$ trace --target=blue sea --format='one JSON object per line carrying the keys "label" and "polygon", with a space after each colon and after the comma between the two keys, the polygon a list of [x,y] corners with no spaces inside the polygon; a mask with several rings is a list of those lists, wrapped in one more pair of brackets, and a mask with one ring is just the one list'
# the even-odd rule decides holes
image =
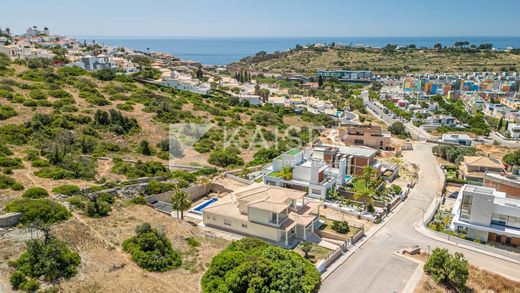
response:
{"label": "blue sea", "polygon": [[487,43],[492,43],[495,48],[502,49],[509,47],[520,48],[520,37],[392,37],[257,37],[253,38],[243,37],[177,37],[158,37],[154,38],[128,37],[78,37],[78,39],[90,41],[94,40],[107,45],[122,46],[144,51],[148,48],[152,51],[157,51],[170,53],[178,58],[199,61],[205,64],[223,65],[237,61],[244,57],[253,55],[260,51],[273,52],[294,48],[297,44],[304,45],[316,43],[332,43],[348,45],[365,45],[373,47],[383,47],[388,44],[405,45],[414,44],[418,47],[432,47],[436,43],[440,43],[444,46],[450,46],[459,41],[466,41],[476,45]]}

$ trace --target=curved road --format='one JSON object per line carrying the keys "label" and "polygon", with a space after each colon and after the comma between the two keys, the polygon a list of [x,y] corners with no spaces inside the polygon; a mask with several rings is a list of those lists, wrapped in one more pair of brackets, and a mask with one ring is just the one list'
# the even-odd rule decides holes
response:
{"label": "curved road", "polygon": [[420,245],[422,249],[440,247],[448,248],[452,252],[462,252],[470,263],[491,271],[515,278],[520,280],[520,265],[429,238],[421,234],[414,229],[414,225],[420,221],[434,198],[441,190],[442,174],[431,151],[433,144],[417,143],[414,150],[402,153],[410,161],[416,163],[419,167],[419,181],[402,208],[375,234],[369,239],[327,278],[323,282],[319,292],[401,292],[416,269],[418,265],[394,254],[395,251],[415,245]]}

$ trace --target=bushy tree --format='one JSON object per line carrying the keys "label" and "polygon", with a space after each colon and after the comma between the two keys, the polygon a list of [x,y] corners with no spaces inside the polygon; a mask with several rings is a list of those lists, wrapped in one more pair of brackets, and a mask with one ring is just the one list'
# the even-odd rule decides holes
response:
{"label": "bushy tree", "polygon": [[237,165],[235,166],[243,165],[244,163],[243,158],[239,157],[237,152],[229,148],[225,149],[219,149],[212,151],[209,157],[208,162],[211,164],[221,167],[226,167],[232,165]]}
{"label": "bushy tree", "polygon": [[180,254],[173,248],[171,242],[164,234],[156,229],[153,229],[148,223],[144,223],[136,228],[136,233],[137,235],[128,239],[123,242],[123,250],[131,254],[132,258],[140,267],[150,271],[162,272],[176,268],[181,266],[182,262]]}
{"label": "bushy tree", "polygon": [[85,213],[86,211],[87,216],[96,218],[108,216],[111,211],[111,205],[114,201],[114,197],[107,193],[98,194],[88,202],[85,208]]}
{"label": "bushy tree", "polygon": [[27,225],[33,222],[36,222],[44,224],[51,224],[66,220],[71,216],[70,212],[64,206],[53,200],[46,198],[37,199],[23,198],[24,199],[13,200],[7,204],[4,210],[7,212],[21,212],[22,214],[19,220],[21,224]]}
{"label": "bushy tree", "polygon": [[468,262],[461,253],[450,254],[447,249],[435,248],[432,252],[424,266],[424,271],[431,276],[434,281],[460,290],[464,288],[469,275],[468,268]]}
{"label": "bushy tree", "polygon": [[398,135],[406,135],[407,133],[406,129],[403,123],[398,121],[397,121],[393,123],[388,127],[388,131],[392,132],[391,133],[391,134]]}
{"label": "bushy tree", "polygon": [[294,252],[270,245],[258,239],[246,238],[232,242],[228,247],[213,258],[208,269],[201,280],[203,292],[314,292],[320,284],[320,275],[315,266],[303,257]]}
{"label": "bushy tree", "polygon": [[347,234],[350,230],[350,228],[347,222],[348,221],[333,221],[331,228],[338,233],[345,234]]}
{"label": "bushy tree", "polygon": [[506,164],[514,166],[520,166],[520,149],[517,149],[517,150],[511,153],[506,154],[503,158],[503,160]]}
{"label": "bushy tree", "polygon": [[67,244],[51,236],[46,236],[46,239],[33,239],[26,242],[27,249],[19,258],[10,264],[16,269],[10,277],[10,282],[15,289],[20,288],[28,291],[32,291],[38,288],[38,283],[35,279],[42,279],[46,281],[55,283],[62,278],[68,279],[76,275],[78,267],[81,261],[79,254],[70,249]]}
{"label": "bushy tree", "polygon": [[149,156],[153,154],[153,151],[150,146],[148,141],[146,140],[142,140],[139,145],[137,152],[144,155]]}

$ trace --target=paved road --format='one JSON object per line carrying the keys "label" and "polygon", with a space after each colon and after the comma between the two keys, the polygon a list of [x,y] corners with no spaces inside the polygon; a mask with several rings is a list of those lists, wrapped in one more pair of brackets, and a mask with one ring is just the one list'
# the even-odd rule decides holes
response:
{"label": "paved road", "polygon": [[412,135],[413,138],[419,140],[423,140],[427,138],[432,140],[432,136],[424,130],[414,125],[410,122],[402,118],[396,117],[395,119],[389,114],[385,114],[382,109],[377,106],[375,102],[372,101],[368,98],[364,98],[364,103],[368,110],[371,114],[380,118],[385,124],[390,125],[398,121],[402,122],[407,129]]}
{"label": "paved road", "polygon": [[400,211],[384,226],[333,273],[323,282],[319,292],[401,292],[417,267],[418,265],[393,254],[397,250],[419,244],[424,250],[429,245],[432,249],[439,246],[447,248],[452,252],[457,251],[462,252],[471,263],[491,271],[515,278],[520,280],[520,265],[431,239],[419,233],[414,229],[414,225],[421,219],[435,197],[441,189],[441,173],[431,152],[432,144],[417,143],[414,151],[403,152],[404,156],[411,161],[417,163],[420,167],[418,184]]}
{"label": "paved road", "polygon": [[520,141],[515,141],[505,140],[501,137],[497,135],[494,131],[492,131],[489,136],[492,139],[499,142],[502,146],[513,148],[517,148],[520,147]]}

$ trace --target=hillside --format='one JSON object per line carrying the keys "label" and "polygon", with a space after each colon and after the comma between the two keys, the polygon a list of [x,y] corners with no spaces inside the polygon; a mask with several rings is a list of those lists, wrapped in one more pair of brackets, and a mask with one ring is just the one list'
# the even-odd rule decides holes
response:
{"label": "hillside", "polygon": [[[221,94],[204,96],[138,82],[128,76],[109,71],[87,72],[76,67],[54,67],[37,63],[11,62],[6,56],[0,54],[0,214],[21,211],[22,217],[17,228],[1,228],[0,249],[0,292],[10,292],[11,285],[55,287],[51,290],[96,292],[101,291],[167,291],[174,287],[183,292],[199,292],[199,280],[213,256],[227,244],[226,240],[210,238],[187,222],[175,220],[144,205],[146,201],[142,196],[133,199],[121,198],[105,193],[91,197],[78,195],[80,188],[88,187],[91,192],[126,186],[123,180],[143,177],[162,176],[172,180],[168,182],[152,182],[141,194],[151,195],[210,180],[218,171],[246,165],[257,165],[268,161],[285,149],[291,148],[294,142],[284,137],[289,133],[307,142],[308,129],[290,130],[290,125],[307,126],[333,123],[332,118],[306,113],[297,116],[289,109],[267,106],[253,107]],[[71,248],[81,258],[81,265],[65,279],[55,282],[24,271],[31,278],[27,279],[8,262],[19,258],[36,234],[25,228],[30,224],[49,232],[61,250]],[[121,246],[122,242],[132,236],[137,225],[147,222],[162,230],[182,256],[182,267],[163,273],[154,273],[139,268]],[[185,137],[197,132],[196,124],[211,124],[211,129],[189,149],[178,148],[182,136],[170,149],[169,124],[180,124]],[[172,171],[167,168],[170,153],[177,158],[174,164],[206,166],[197,172]],[[224,135],[233,136],[237,146],[223,150]],[[271,148],[276,139],[276,128],[280,129],[279,149]],[[260,133],[272,146],[265,146],[254,133]],[[51,254],[41,258],[52,258]]]}
{"label": "hillside", "polygon": [[314,75],[319,69],[330,70],[338,69],[357,70],[372,70],[375,74],[388,75],[401,75],[413,72],[433,73],[437,72],[512,71],[520,70],[520,54],[487,50],[427,49],[408,49],[400,50],[388,49],[337,47],[299,47],[288,51],[269,54],[262,52],[258,53],[254,56],[244,58],[236,64],[246,68],[252,67],[254,71],[260,73],[297,74]]}

